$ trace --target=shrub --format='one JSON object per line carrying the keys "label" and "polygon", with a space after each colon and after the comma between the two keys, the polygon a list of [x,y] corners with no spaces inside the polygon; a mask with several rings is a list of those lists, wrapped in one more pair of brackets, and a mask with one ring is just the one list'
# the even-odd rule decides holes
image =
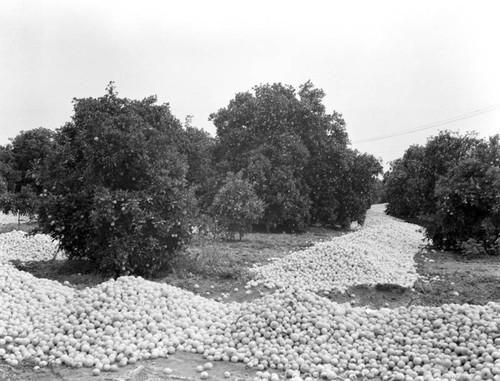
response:
{"label": "shrub", "polygon": [[257,222],[264,212],[264,204],[257,196],[252,186],[247,180],[243,179],[241,173],[235,174],[229,172],[222,187],[217,193],[211,208],[211,212],[213,216],[217,221],[219,226],[229,239],[234,239],[237,232],[241,241],[244,233],[251,231],[252,225]]}
{"label": "shrub", "polygon": [[487,254],[487,252],[482,243],[479,242],[472,238],[470,238],[465,241],[460,242],[458,246],[460,249],[463,255],[468,258],[471,259],[483,256]]}
{"label": "shrub", "polygon": [[177,150],[182,130],[181,124],[170,112],[168,105],[157,105],[154,96],[139,101],[118,97],[111,84],[102,98],[74,99],[74,119],[56,132],[57,147],[38,174],[38,181],[44,188],[41,206],[39,210],[39,230],[59,240],[61,248],[72,258],[88,258],[96,262],[103,272],[117,275],[128,274],[151,276],[170,261],[190,235],[190,215],[193,210],[193,196],[186,186],[185,176],[187,169],[184,157]]}

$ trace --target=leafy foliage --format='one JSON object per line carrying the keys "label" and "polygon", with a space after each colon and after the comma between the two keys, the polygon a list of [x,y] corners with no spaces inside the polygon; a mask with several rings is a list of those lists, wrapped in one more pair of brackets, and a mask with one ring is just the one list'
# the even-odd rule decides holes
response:
{"label": "leafy foliage", "polygon": [[429,174],[426,164],[425,153],[425,147],[414,145],[407,149],[402,158],[397,160],[392,163],[390,171],[384,175],[384,182],[386,194],[386,198],[388,203],[386,211],[391,215],[404,218],[414,218],[419,216],[423,211],[423,205],[427,203],[426,198],[432,197],[432,193],[427,188],[427,177]]}
{"label": "leafy foliage", "polygon": [[15,178],[15,172],[12,166],[12,154],[11,145],[7,145],[5,146],[0,146],[0,195],[8,191],[14,187],[12,180]]}
{"label": "leafy foliage", "polygon": [[247,180],[243,179],[241,172],[237,174],[229,173],[224,181],[223,185],[216,194],[214,201],[211,207],[211,214],[218,222],[219,226],[229,238],[234,239],[237,232],[241,241],[243,234],[252,230],[252,224],[256,223],[262,215],[264,210],[264,203],[257,196],[252,186]]}
{"label": "leafy foliage", "polygon": [[371,206],[373,195],[375,194],[377,177],[382,171],[382,167],[379,161],[369,154],[362,154],[357,151],[348,150],[346,156],[345,171],[342,177],[340,177],[343,181],[337,183],[336,191],[333,196],[341,201],[337,212],[339,216],[338,221],[344,227],[349,227],[352,221],[356,221],[362,224],[365,219],[367,210]]}
{"label": "leafy foliage", "polygon": [[452,248],[459,247],[469,256],[478,252],[476,247],[481,246],[485,253],[500,255],[496,243],[500,238],[500,156],[499,135],[486,142],[479,144],[473,157],[464,159],[460,161],[438,180],[435,191],[435,195],[437,199],[436,211],[427,230],[427,236],[432,239],[435,244],[441,247]]}
{"label": "leafy foliage", "polygon": [[[217,129],[217,142],[214,154],[214,159],[219,173],[243,171],[244,177],[255,184],[255,192],[265,202],[266,208],[260,222],[270,229],[297,232],[303,231],[309,223],[314,222],[330,225],[344,225],[350,219],[362,221],[368,205],[364,200],[374,186],[376,173],[381,171],[380,165],[370,165],[371,174],[367,176],[359,165],[364,159],[356,152],[349,149],[344,119],[337,113],[327,114],[322,102],[325,95],[323,91],[315,88],[311,82],[306,82],[297,93],[293,87],[279,84],[255,86],[252,92],[238,93],[228,106],[210,116]],[[342,194],[344,177],[350,179]],[[358,186],[366,180],[368,188]]]}
{"label": "leafy foliage", "polygon": [[38,213],[39,230],[57,239],[70,258],[90,258],[106,273],[121,274],[151,275],[170,261],[190,235],[191,225],[210,220],[206,214],[212,211],[229,235],[243,235],[257,223],[275,231],[303,232],[311,222],[329,226],[347,226],[355,220],[361,223],[373,197],[381,167],[375,158],[350,149],[344,120],[338,112],[327,114],[323,104],[324,92],[308,81],[296,91],[292,86],[277,84],[256,86],[251,92],[239,93],[223,108],[210,116],[217,129],[216,138],[192,126],[188,116],[184,126],[171,114],[168,105],[157,105],[155,96],[138,101],[118,97],[111,83],[103,97],[75,99],[73,119],[55,132],[39,128],[22,134],[6,147],[0,147],[0,190],[6,207],[22,213]]}
{"label": "leafy foliage", "polygon": [[8,147],[0,146],[0,197],[3,197],[8,190],[8,182],[9,174],[12,170],[10,163],[10,151]]}
{"label": "leafy foliage", "polygon": [[40,128],[23,131],[13,139],[11,144],[4,148],[1,157],[3,158],[0,170],[6,190],[0,197],[0,207],[4,213],[12,212],[27,215],[34,215],[38,209],[39,201],[39,195],[42,191],[41,185],[36,183],[35,174],[38,166],[43,165],[44,160],[54,148],[54,131],[41,127]]}
{"label": "leafy foliage", "polygon": [[462,136],[448,132],[441,132],[438,136],[430,139],[425,147],[419,146],[411,146],[402,158],[394,162],[390,172],[386,174],[384,179],[388,203],[387,212],[398,217],[417,217],[425,223],[427,237],[432,239],[434,245],[441,248],[456,248],[462,250],[466,256],[475,256],[482,253],[499,254],[496,243],[500,237],[500,162],[499,135],[495,136],[488,141],[481,140],[470,134]]}
{"label": "leafy foliage", "polygon": [[7,190],[7,183],[5,179],[1,174],[0,177],[0,197],[2,197],[5,192],[6,194]]}
{"label": "leafy foliage", "polygon": [[465,257],[469,258],[467,259],[472,259],[483,256],[487,254],[487,252],[483,244],[479,243],[476,239],[470,238],[465,241],[460,242],[458,246],[461,251]]}
{"label": "leafy foliage", "polygon": [[405,218],[418,218],[425,220],[435,213],[437,200],[435,194],[436,184],[440,177],[446,174],[460,160],[470,157],[480,141],[472,134],[461,135],[448,131],[443,131],[437,136],[430,138],[425,146],[414,145],[408,148],[402,158],[393,162],[391,169],[385,176],[384,180],[388,203],[387,210],[388,214]]}
{"label": "leafy foliage", "polygon": [[308,218],[309,201],[307,196],[308,190],[302,174],[309,154],[301,139],[299,132],[300,114],[300,104],[292,87],[279,84],[258,86],[254,88],[255,95],[249,92],[237,94],[228,106],[211,115],[211,119],[217,128],[217,146],[215,152],[215,160],[219,173],[236,172],[244,170],[246,179],[256,184],[255,189],[260,198],[267,204],[262,220],[267,227],[282,228],[289,231],[304,231]]}
{"label": "leafy foliage", "polygon": [[188,190],[185,179],[187,168],[184,157],[177,151],[182,138],[182,125],[172,115],[167,104],[157,106],[155,96],[140,101],[119,98],[110,83],[105,96],[98,98],[74,99],[74,114],[72,120],[56,132],[57,145],[40,172],[38,180],[44,186],[43,201],[39,215],[40,230],[59,240],[61,246],[71,258],[88,258],[94,260],[104,272],[117,275],[128,274],[150,276],[170,261],[190,235],[189,217],[194,201],[194,195]]}
{"label": "leafy foliage", "polygon": [[213,165],[213,153],[215,146],[215,139],[205,131],[196,128],[191,125],[191,117],[187,116],[183,133],[183,137],[179,151],[186,157],[188,168],[186,175],[186,179],[189,186],[193,187],[199,206],[202,211],[207,211],[212,202],[218,187],[217,174]]}
{"label": "leafy foliage", "polygon": [[372,155],[362,154],[353,150],[340,148],[334,145],[330,145],[318,153],[310,164],[308,174],[310,183],[316,185],[311,187],[312,209],[311,207],[312,221],[330,227],[336,227],[349,228],[352,221],[364,222],[366,211],[370,206],[375,193],[377,176],[383,170],[380,164]]}

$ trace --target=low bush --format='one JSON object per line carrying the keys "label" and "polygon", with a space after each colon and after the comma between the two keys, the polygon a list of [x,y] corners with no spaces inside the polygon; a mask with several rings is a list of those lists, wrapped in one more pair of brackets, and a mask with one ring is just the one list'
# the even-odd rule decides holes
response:
{"label": "low bush", "polygon": [[260,219],[264,211],[264,205],[263,201],[259,199],[254,190],[252,185],[247,180],[243,179],[241,172],[237,174],[229,173],[226,178],[221,189],[217,193],[211,208],[211,213],[221,231],[230,239],[234,239],[238,233],[240,241],[244,234],[251,231],[252,225]]}
{"label": "low bush", "polygon": [[487,252],[483,245],[479,242],[472,238],[470,238],[466,241],[463,241],[458,245],[463,255],[468,258],[471,259],[483,256],[487,254]]}

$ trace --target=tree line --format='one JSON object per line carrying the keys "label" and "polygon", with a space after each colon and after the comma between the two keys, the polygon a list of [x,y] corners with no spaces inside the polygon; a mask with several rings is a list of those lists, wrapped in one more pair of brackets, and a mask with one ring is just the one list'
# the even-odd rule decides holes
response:
{"label": "tree line", "polygon": [[382,166],[375,157],[350,149],[345,122],[339,112],[327,113],[323,102],[324,92],[307,81],[296,90],[291,86],[279,83],[256,86],[252,90],[237,94],[228,104],[209,116],[216,128],[216,137],[192,126],[189,116],[183,124],[171,112],[168,104],[158,104],[155,96],[134,100],[119,97],[112,82],[102,97],[73,99],[74,111],[70,121],[55,131],[43,127],[22,132],[0,149],[0,205],[3,211],[32,215],[39,221],[36,231],[48,234],[57,240],[70,258],[89,258],[104,272],[150,276],[169,263],[191,236],[193,229],[204,225],[204,221],[211,221],[212,230],[233,238],[256,228],[271,232],[303,232],[312,224],[336,228],[348,228],[353,220],[362,223],[374,196]]}

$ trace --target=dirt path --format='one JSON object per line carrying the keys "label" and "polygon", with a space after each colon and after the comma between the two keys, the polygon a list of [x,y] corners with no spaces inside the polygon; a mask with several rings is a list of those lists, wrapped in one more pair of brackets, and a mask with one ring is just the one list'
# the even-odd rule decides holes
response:
{"label": "dirt path", "polygon": [[[119,369],[115,372],[104,372],[97,376],[92,374],[92,369],[85,368],[75,369],[64,367],[45,368],[35,372],[31,366],[16,367],[0,366],[0,381],[7,381],[50,381],[54,380],[77,381],[93,380],[98,381],[144,381],[177,380],[191,381],[200,380],[200,373],[196,371],[196,367],[204,365],[207,361],[201,355],[182,352],[178,352],[165,359],[143,361]],[[208,371],[209,376],[208,380],[250,381],[255,377],[257,370],[247,369],[243,363],[213,362],[213,369]],[[225,372],[230,372],[231,376],[227,379],[224,375]],[[164,368],[170,368],[172,372],[167,374]]]}
{"label": "dirt path", "polygon": [[[201,355],[190,353],[178,352],[165,359],[142,361],[119,369],[115,372],[104,372],[97,376],[92,374],[92,369],[85,368],[75,369],[64,367],[43,368],[35,372],[31,366],[11,367],[4,364],[0,367],[0,381],[50,381],[54,380],[77,381],[93,380],[98,381],[144,381],[177,380],[193,381],[200,380],[200,373],[196,371],[196,367],[204,365],[207,361]],[[212,370],[208,371],[209,376],[208,380],[250,381],[255,377],[257,370],[247,369],[243,363],[214,362]],[[230,372],[231,376],[227,379],[224,375],[225,372]],[[172,372],[167,374],[164,368],[169,368]]]}

